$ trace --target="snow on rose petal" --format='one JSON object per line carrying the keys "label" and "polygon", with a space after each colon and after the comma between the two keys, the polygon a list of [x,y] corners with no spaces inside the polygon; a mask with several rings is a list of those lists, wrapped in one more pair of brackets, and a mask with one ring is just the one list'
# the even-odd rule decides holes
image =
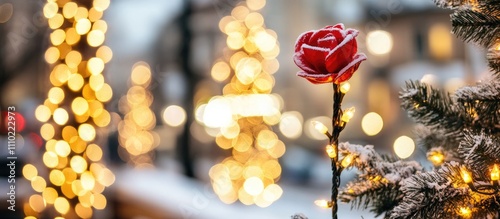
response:
{"label": "snow on rose petal", "polygon": [[327,26],[321,29],[308,31],[300,35],[296,42],[295,48],[294,61],[301,70],[297,75],[306,79],[315,84],[328,83],[340,83],[351,78],[352,74],[357,70],[361,62],[367,59],[363,53],[357,53],[357,44],[356,37],[359,31],[352,29],[344,29],[344,24],[337,24],[333,26]]}

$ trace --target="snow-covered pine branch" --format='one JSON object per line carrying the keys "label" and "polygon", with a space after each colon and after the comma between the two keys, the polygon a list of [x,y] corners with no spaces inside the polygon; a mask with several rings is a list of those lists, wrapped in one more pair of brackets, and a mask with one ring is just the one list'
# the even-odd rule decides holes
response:
{"label": "snow-covered pine branch", "polygon": [[393,157],[379,155],[374,149],[372,145],[365,146],[346,143],[341,143],[339,146],[340,153],[344,155],[353,154],[356,156],[352,165],[359,170],[358,179],[352,182],[348,183],[347,187],[340,193],[340,198],[343,202],[351,202],[353,207],[369,207],[371,211],[379,215],[390,212],[402,199],[402,195],[399,190],[401,181],[421,171],[422,167],[416,162],[412,161],[408,162],[399,160]]}
{"label": "snow-covered pine branch", "polygon": [[418,123],[428,126],[431,128],[441,129],[447,135],[455,135],[459,134],[468,121],[467,113],[458,111],[454,101],[453,101],[448,93],[442,92],[418,81],[407,81],[406,86],[400,94],[401,104],[402,108],[408,112],[408,115]]}

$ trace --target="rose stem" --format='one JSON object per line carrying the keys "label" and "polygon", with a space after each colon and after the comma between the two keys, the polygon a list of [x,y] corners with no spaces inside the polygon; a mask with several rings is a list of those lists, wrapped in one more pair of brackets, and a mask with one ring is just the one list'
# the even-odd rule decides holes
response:
{"label": "rose stem", "polygon": [[339,140],[338,140],[340,132],[343,130],[345,124],[341,120],[343,112],[341,108],[341,103],[345,93],[341,93],[339,84],[335,83],[332,83],[334,92],[333,97],[333,108],[332,125],[333,129],[332,136],[330,139],[330,143],[335,149],[336,156],[331,158],[332,174],[332,190],[331,194],[332,214],[332,219],[337,219],[337,213],[338,207],[337,203],[338,189],[340,185],[340,175],[342,170],[337,165],[337,160],[339,156],[338,153],[338,144]]}

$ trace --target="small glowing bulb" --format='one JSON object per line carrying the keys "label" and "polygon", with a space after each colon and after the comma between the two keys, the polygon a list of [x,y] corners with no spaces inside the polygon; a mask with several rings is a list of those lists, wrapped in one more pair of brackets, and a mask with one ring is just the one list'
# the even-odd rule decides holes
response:
{"label": "small glowing bulb", "polygon": [[355,155],[351,154],[347,154],[349,155],[345,156],[341,163],[342,167],[346,168],[351,164],[354,159]]}
{"label": "small glowing bulb", "polygon": [[336,158],[337,154],[336,153],[335,147],[334,147],[331,145],[327,145],[326,147],[326,151],[330,158]]}
{"label": "small glowing bulb", "polygon": [[345,82],[343,83],[342,83],[340,87],[340,91],[345,94],[346,93],[349,91],[351,86],[350,87],[350,83],[346,82]]}
{"label": "small glowing bulb", "polygon": [[494,181],[498,181],[500,178],[500,171],[497,165],[495,164],[492,169],[490,174],[491,176],[491,180]]}
{"label": "small glowing bulb", "polygon": [[468,170],[464,167],[461,167],[461,175],[464,182],[468,184],[472,182],[472,177]]}
{"label": "small glowing bulb", "polygon": [[445,157],[444,156],[442,153],[436,151],[436,152],[431,153],[428,158],[428,160],[432,162],[435,166],[441,165],[443,162]]}
{"label": "small glowing bulb", "polygon": [[460,207],[459,212],[459,214],[466,217],[470,217],[472,213],[471,209],[468,207]]}
{"label": "small glowing bulb", "polygon": [[318,206],[324,208],[331,208],[332,204],[330,201],[324,200],[315,200],[314,203]]}
{"label": "small glowing bulb", "polygon": [[312,125],[313,125],[315,129],[324,134],[327,134],[328,133],[328,129],[323,123],[316,121],[312,121]]}
{"label": "small glowing bulb", "polygon": [[352,117],[353,117],[355,112],[355,108],[353,107],[346,109],[343,114],[341,118],[342,121],[347,123],[348,122],[349,122]]}

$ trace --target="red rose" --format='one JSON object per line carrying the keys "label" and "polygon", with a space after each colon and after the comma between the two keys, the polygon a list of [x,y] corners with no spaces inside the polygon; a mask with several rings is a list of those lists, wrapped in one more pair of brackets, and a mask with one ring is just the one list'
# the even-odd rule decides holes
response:
{"label": "red rose", "polygon": [[308,31],[299,36],[295,45],[294,61],[301,70],[297,75],[304,78],[316,84],[333,82],[338,84],[349,79],[358,68],[361,62],[367,59],[363,53],[357,53],[357,42],[355,38],[358,34],[358,31],[354,29],[344,29],[344,24],[337,24],[334,26],[328,26],[319,30]]}

